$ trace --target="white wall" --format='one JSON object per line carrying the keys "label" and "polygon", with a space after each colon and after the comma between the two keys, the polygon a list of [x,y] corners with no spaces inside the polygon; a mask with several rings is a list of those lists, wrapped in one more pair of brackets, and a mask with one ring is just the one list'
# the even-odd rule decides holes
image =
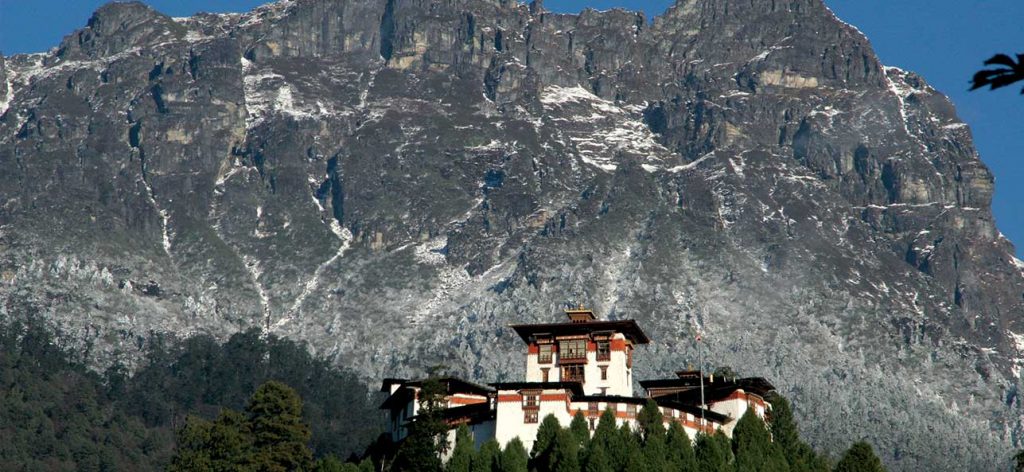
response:
{"label": "white wall", "polygon": [[766,413],[767,403],[762,400],[759,396],[747,393],[740,389],[732,395],[737,397],[709,404],[709,410],[729,416],[732,420],[723,425],[723,431],[727,436],[731,437],[734,428],[739,419],[747,412],[748,408],[753,407],[756,414],[763,419]]}
{"label": "white wall", "polygon": [[[588,419],[593,417],[596,424],[601,414],[610,406],[616,413],[616,426],[620,427],[626,422],[633,428],[638,428],[635,415],[628,414],[629,405],[612,403],[598,402],[596,414],[590,408],[590,402],[573,402],[567,403],[563,400],[555,400],[541,401],[538,413],[538,423],[524,424],[525,413],[521,401],[501,401],[497,405],[495,437],[503,448],[513,437],[519,437],[528,450],[532,449],[540,422],[549,414],[553,414],[564,428],[570,424],[576,411],[582,411]],[[663,420],[666,428],[673,422],[681,422],[684,430],[692,441],[696,439],[700,417],[673,409],[667,415],[663,409]],[[498,391],[500,396],[521,398],[518,391],[511,390]],[[566,393],[559,390],[545,390],[541,395],[553,395]],[[722,426],[707,419],[708,424],[715,429]],[[639,413],[642,405],[634,405],[635,412]],[[731,434],[730,427],[727,434]]]}
{"label": "white wall", "polygon": [[[512,438],[519,437],[528,451],[532,449],[540,423],[547,415],[552,414],[557,418],[563,427],[568,426],[572,419],[567,408],[566,400],[539,400],[538,419],[536,423],[524,423],[525,414],[519,391],[513,390],[499,390],[496,414],[495,437],[503,448]],[[562,390],[545,390],[541,392],[541,396],[561,396],[568,393]],[[503,397],[509,398],[513,397],[520,398],[518,401],[502,401]]]}
{"label": "white wall", "polygon": [[[599,395],[604,387],[606,395],[633,396],[632,379],[632,369],[627,366],[627,352],[620,350],[613,350],[608,361],[597,361],[597,352],[588,348],[587,359],[584,370],[585,381],[582,386],[586,395]],[[542,368],[549,369],[548,381],[553,382],[561,381],[561,370],[558,353],[553,354],[552,362],[541,365],[538,361],[539,353],[526,353],[526,382],[543,382]],[[607,380],[601,380],[600,366],[607,366]],[[616,333],[613,337],[613,341],[624,342],[626,336]]]}

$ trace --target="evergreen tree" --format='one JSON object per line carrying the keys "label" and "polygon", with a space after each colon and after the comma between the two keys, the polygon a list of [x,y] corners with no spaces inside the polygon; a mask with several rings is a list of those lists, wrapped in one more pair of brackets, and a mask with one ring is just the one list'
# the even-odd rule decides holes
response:
{"label": "evergreen tree", "polygon": [[372,460],[366,459],[359,463],[358,468],[359,472],[376,472],[377,468]]}
{"label": "evergreen tree", "polygon": [[517,436],[507,443],[505,448],[501,453],[499,462],[500,468],[500,472],[527,472],[528,468],[528,461],[529,457],[523,444]]}
{"label": "evergreen tree", "polygon": [[659,407],[653,399],[648,399],[637,416],[637,421],[640,432],[645,440],[651,435],[665,435],[665,430],[663,423],[663,416]]}
{"label": "evergreen tree", "polygon": [[545,416],[538,428],[536,437],[531,453],[533,469],[541,470],[550,470],[550,458],[553,446],[558,434],[562,429],[558,420],[554,415],[550,414]]}
{"label": "evergreen tree", "polygon": [[600,450],[612,470],[621,470],[625,466],[624,449],[624,445],[620,439],[619,433],[616,423],[615,411],[608,407],[602,414],[599,420],[587,451],[587,464],[594,463],[594,467],[602,467],[601,462],[590,457],[590,456]]}
{"label": "evergreen tree", "polygon": [[640,449],[636,447],[628,449],[625,459],[625,466],[622,470],[625,472],[640,472],[657,471],[658,469],[651,468],[646,461],[644,456]]}
{"label": "evergreen tree", "polygon": [[791,472],[828,472],[830,468],[825,458],[816,453],[811,447],[801,440],[796,422],[793,415],[790,402],[784,397],[776,393],[772,393],[767,398],[772,406],[768,418],[772,439],[778,446],[787,461]]}
{"label": "evergreen tree", "polygon": [[168,472],[205,471],[214,470],[209,446],[212,427],[212,423],[195,416],[188,416],[185,424],[179,432],[177,437],[178,451],[168,468]]}
{"label": "evergreen tree", "polygon": [[315,472],[358,472],[358,468],[356,465],[349,463],[344,463],[336,457],[331,454],[316,461],[316,463],[312,471]]}
{"label": "evergreen tree", "polygon": [[209,442],[214,469],[218,469],[230,465],[241,468],[245,468],[256,463],[259,446],[253,433],[253,423],[241,413],[228,409],[224,409],[210,429]]}
{"label": "evergreen tree", "polygon": [[698,466],[698,470],[702,472],[730,472],[734,469],[731,464],[730,442],[720,430],[711,436],[705,433],[699,433],[696,440],[695,455]]}
{"label": "evergreen tree", "polygon": [[305,470],[313,466],[312,453],[307,445],[311,436],[309,428],[302,419],[302,403],[297,393],[285,384],[275,381],[270,381],[259,387],[253,395],[246,409],[251,429],[257,470],[268,471],[284,471]]}
{"label": "evergreen tree", "polygon": [[651,471],[664,471],[669,470],[669,462],[666,431],[663,421],[663,416],[660,409],[653,399],[648,399],[637,416],[639,431],[643,440],[643,455],[645,466]]}
{"label": "evergreen tree", "polygon": [[733,432],[732,448],[735,458],[735,466],[737,470],[756,472],[789,472],[788,463],[778,445],[772,442],[771,436],[765,424],[756,414],[750,407],[737,423]]}
{"label": "evergreen tree", "polygon": [[178,436],[178,452],[167,469],[172,472],[234,470],[251,470],[255,465],[253,438],[245,417],[241,413],[230,410],[223,410],[216,421],[211,422],[195,417],[190,417]]}
{"label": "evergreen tree", "polygon": [[629,422],[623,422],[617,431],[618,440],[616,457],[613,458],[617,470],[627,470],[631,461],[636,465],[636,457],[630,457],[635,452],[637,453],[641,464],[643,459],[642,450],[642,444],[639,432],[634,430]]}
{"label": "evergreen tree", "polygon": [[469,472],[473,455],[475,450],[474,440],[471,432],[467,426],[464,424],[459,426],[456,432],[456,439],[452,454],[448,462],[446,469],[450,472]]}
{"label": "evergreen tree", "polygon": [[549,468],[539,470],[548,470],[552,472],[580,472],[579,455],[579,447],[576,437],[567,429],[559,429],[556,435],[554,443],[551,449],[550,457]]}
{"label": "evergreen tree", "polygon": [[570,424],[569,428],[581,448],[586,448],[590,440],[589,424],[582,411],[577,411],[577,412]]}
{"label": "evergreen tree", "polygon": [[583,472],[616,472],[605,450],[601,447],[597,447],[592,444],[585,456],[585,461],[583,464]]}
{"label": "evergreen tree", "polygon": [[668,464],[671,470],[685,472],[697,472],[697,467],[696,458],[691,440],[680,423],[673,422],[670,426],[667,433]]}
{"label": "evergreen tree", "polygon": [[495,439],[491,439],[482,444],[481,448],[474,456],[471,465],[472,472],[493,472],[497,471],[500,465],[501,447]]}
{"label": "evergreen tree", "polygon": [[651,471],[667,471],[671,470],[675,472],[676,469],[670,467],[669,457],[665,434],[650,433],[644,442],[642,451],[645,465]]}
{"label": "evergreen tree", "polygon": [[252,396],[244,414],[224,408],[216,421],[211,422],[191,417],[178,435],[178,452],[167,469],[173,471],[279,471],[310,470],[314,465],[312,454],[307,445],[311,433],[301,417],[302,403],[294,390],[279,382],[272,381],[260,386]]}
{"label": "evergreen tree", "polygon": [[399,471],[437,472],[443,469],[441,458],[447,450],[447,442],[442,436],[447,433],[448,427],[441,414],[444,408],[445,387],[438,378],[433,375],[423,382],[419,392],[418,412],[409,426],[409,433],[398,450],[392,468]]}
{"label": "evergreen tree", "polygon": [[864,441],[860,441],[853,444],[846,452],[834,468],[834,472],[886,472],[880,460],[875,454],[871,445]]}
{"label": "evergreen tree", "polygon": [[629,422],[625,422],[618,428],[618,434],[622,443],[625,448],[640,450],[642,443],[642,439],[639,432],[633,429]]}
{"label": "evergreen tree", "polygon": [[1023,450],[1016,453],[1014,457],[1014,472],[1024,472],[1024,450]]}
{"label": "evergreen tree", "polygon": [[610,450],[613,440],[617,433],[615,412],[610,407],[604,411],[600,417],[591,441],[591,446],[601,446],[610,455],[613,451]]}

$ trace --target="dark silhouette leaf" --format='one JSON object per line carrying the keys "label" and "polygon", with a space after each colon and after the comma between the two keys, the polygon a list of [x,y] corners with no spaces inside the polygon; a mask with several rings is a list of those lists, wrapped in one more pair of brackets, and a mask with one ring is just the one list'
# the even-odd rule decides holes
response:
{"label": "dark silhouette leaf", "polygon": [[1016,65],[1012,58],[1007,55],[1003,54],[997,54],[992,57],[984,62],[985,65],[1005,65],[1012,68]]}
{"label": "dark silhouette leaf", "polygon": [[992,90],[1002,88],[1024,80],[1024,54],[1016,54],[1016,61],[1008,55],[1004,54],[996,54],[983,63],[988,66],[1003,66],[989,69],[984,69],[975,73],[971,81],[971,86],[970,90],[975,90],[987,86]]}

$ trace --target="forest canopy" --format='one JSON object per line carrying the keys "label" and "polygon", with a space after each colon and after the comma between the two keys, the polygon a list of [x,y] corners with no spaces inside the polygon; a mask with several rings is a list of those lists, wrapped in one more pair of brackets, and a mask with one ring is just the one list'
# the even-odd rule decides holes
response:
{"label": "forest canopy", "polygon": [[308,444],[314,457],[343,457],[362,452],[382,431],[382,420],[367,386],[352,373],[311,355],[302,345],[253,330],[235,335],[222,344],[210,336],[197,336],[182,340],[151,338],[142,366],[130,377],[122,366],[114,366],[101,375],[87,368],[40,323],[32,320],[0,323],[0,470],[54,471],[162,470],[169,464],[175,451],[175,432],[190,421],[218,419],[224,409],[243,410],[259,387],[273,380],[289,386],[303,399],[302,420],[312,432]]}

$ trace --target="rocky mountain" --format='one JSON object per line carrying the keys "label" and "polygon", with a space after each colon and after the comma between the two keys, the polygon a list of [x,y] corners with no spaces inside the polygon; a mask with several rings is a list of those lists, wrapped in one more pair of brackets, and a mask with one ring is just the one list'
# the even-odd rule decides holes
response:
{"label": "rocky mountain", "polygon": [[710,363],[769,378],[794,401],[807,438],[833,454],[868,437],[894,470],[994,470],[1021,440],[1020,368],[1024,365],[1024,266],[994,224],[990,206],[994,183],[950,102],[916,74],[881,65],[864,34],[837,19],[820,0],[681,0],[656,19],[624,10],[559,14],[509,0],[283,0],[246,13],[171,18],[138,3],[110,3],[48,53],[0,57],[0,316],[44,316],[101,367],[115,361],[131,363],[152,333],[228,335],[252,326],[309,343],[310,349],[362,370],[368,379],[421,372],[421,366],[443,363],[456,373],[487,381],[520,376],[519,344],[507,324],[556,319],[565,304],[586,303],[608,318],[638,318],[655,342],[639,356],[637,378],[667,374],[697,359],[692,334],[703,332]]}

